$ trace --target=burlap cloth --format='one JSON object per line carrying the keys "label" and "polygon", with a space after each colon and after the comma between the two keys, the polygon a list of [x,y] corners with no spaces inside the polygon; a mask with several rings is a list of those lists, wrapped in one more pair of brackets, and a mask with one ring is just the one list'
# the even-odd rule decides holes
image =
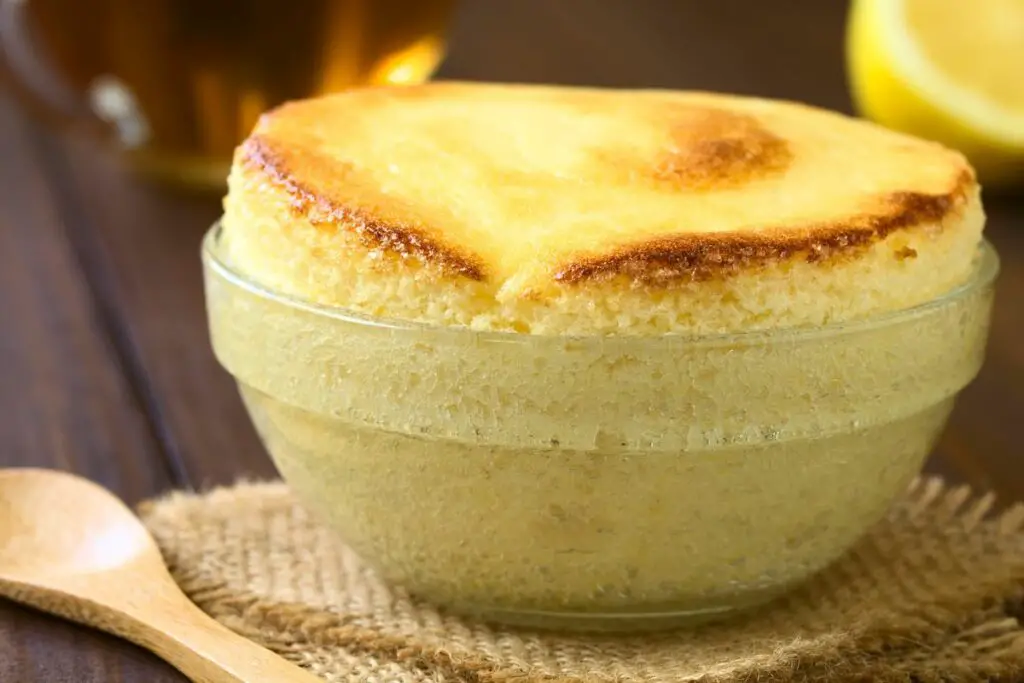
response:
{"label": "burlap cloth", "polygon": [[655,683],[682,681],[956,681],[1009,680],[1024,673],[1024,631],[1017,619],[1022,609],[1024,569],[1024,511],[1019,507],[991,515],[992,497],[975,497],[966,488],[947,489],[936,479],[917,481],[881,524],[842,560],[798,592],[759,613],[730,623],[644,637],[570,636],[497,629],[441,615],[398,590],[389,590],[334,536],[298,507],[283,484],[248,484],[199,495],[181,493],[144,505],[141,511],[182,588],[201,607],[230,628],[266,646],[329,681],[421,683],[429,682],[580,682]]}

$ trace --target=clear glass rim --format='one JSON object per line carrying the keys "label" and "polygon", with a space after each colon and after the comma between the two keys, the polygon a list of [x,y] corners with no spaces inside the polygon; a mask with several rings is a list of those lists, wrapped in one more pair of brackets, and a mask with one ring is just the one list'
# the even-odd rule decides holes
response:
{"label": "clear glass rim", "polygon": [[772,341],[847,335],[911,321],[926,316],[992,285],[999,273],[1000,263],[996,250],[986,238],[981,240],[973,272],[965,282],[940,296],[911,307],[861,319],[816,326],[788,326],[747,331],[698,335],[682,333],[669,333],[658,335],[623,335],[603,334],[581,335],[553,335],[472,329],[467,327],[447,326],[424,322],[370,316],[338,306],[320,304],[275,291],[250,279],[225,263],[216,253],[216,242],[222,229],[219,219],[208,230],[202,240],[202,259],[205,265],[220,277],[252,294],[287,307],[348,324],[421,334],[450,335],[502,343],[538,343],[544,341],[623,341],[630,342],[675,340],[689,344],[747,344]]}

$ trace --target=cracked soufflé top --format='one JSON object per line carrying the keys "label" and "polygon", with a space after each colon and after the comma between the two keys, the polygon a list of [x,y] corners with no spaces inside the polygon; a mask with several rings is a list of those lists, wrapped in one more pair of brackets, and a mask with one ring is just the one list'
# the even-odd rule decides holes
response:
{"label": "cracked souffl\u00e9 top", "polygon": [[370,88],[286,104],[266,114],[236,152],[222,224],[223,255],[230,266],[260,285],[285,295],[370,316],[432,324],[538,334],[710,334],[853,320],[918,305],[954,288],[969,276],[984,221],[975,174],[964,158],[954,151],[842,115],[796,103],[709,93],[448,82],[408,87]]}

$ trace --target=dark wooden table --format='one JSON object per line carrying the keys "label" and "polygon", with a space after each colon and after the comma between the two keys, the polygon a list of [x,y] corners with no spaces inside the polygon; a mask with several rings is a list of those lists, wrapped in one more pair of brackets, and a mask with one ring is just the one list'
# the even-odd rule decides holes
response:
{"label": "dark wooden table", "polygon": [[[91,477],[133,502],[175,487],[203,487],[246,477],[271,477],[275,472],[251,429],[233,386],[211,356],[204,319],[198,252],[200,236],[219,213],[218,201],[173,196],[138,181],[89,142],[49,131],[0,93],[0,466],[39,466],[66,469]],[[848,112],[842,57],[843,3],[808,0],[783,3],[736,0],[705,2],[594,0],[465,1],[452,31],[451,51],[440,75],[461,78],[713,89],[799,99]],[[1004,262],[987,363],[978,380],[965,392],[929,467],[934,471],[1003,494],[1007,500],[1024,499],[1024,358],[1024,197],[988,197],[989,233]],[[150,655],[114,639],[0,601],[0,682],[183,681],[182,677]]]}

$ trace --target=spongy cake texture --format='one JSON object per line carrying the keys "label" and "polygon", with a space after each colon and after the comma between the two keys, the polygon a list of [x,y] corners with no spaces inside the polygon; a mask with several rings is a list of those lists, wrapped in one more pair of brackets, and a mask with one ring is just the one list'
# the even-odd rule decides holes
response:
{"label": "spongy cake texture", "polygon": [[696,92],[609,90],[548,86],[438,83],[412,87],[364,89],[285,105],[265,115],[236,153],[223,220],[223,253],[230,266],[262,285],[290,296],[384,318],[541,334],[717,332],[838,322],[905,308],[929,300],[961,283],[970,272],[984,219],[973,171],[959,153],[834,113],[794,103]]}

